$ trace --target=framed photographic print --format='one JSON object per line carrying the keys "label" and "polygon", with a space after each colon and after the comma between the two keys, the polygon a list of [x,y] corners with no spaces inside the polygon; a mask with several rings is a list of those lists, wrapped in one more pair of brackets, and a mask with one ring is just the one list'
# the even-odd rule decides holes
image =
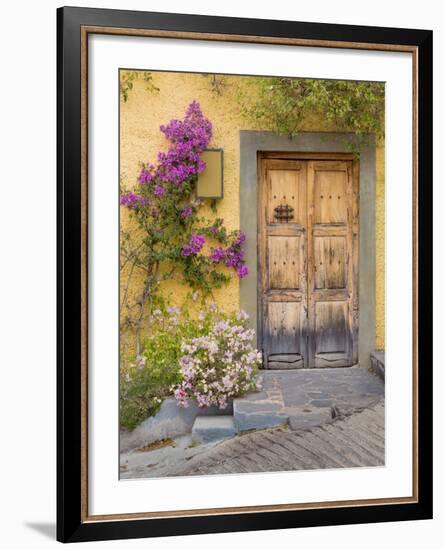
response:
{"label": "framed photographic print", "polygon": [[432,31],[61,7],[58,11],[58,539],[64,542],[432,518]]}

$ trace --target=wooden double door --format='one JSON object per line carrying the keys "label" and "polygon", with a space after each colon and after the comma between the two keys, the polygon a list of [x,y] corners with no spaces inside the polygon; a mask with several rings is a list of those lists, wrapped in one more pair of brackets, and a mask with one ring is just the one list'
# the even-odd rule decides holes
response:
{"label": "wooden double door", "polygon": [[259,156],[260,189],[259,198],[259,258],[260,274],[259,297],[261,312],[260,330],[265,368],[276,369],[350,366],[358,362],[358,319],[359,309],[358,296],[359,196],[359,163],[348,155],[310,157],[283,155]]}

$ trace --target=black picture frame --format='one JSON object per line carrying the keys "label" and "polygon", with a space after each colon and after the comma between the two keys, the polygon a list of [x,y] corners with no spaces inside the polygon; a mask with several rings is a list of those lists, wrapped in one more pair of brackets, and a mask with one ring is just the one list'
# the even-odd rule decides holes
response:
{"label": "black picture frame", "polygon": [[[57,10],[57,120],[58,238],[58,307],[57,342],[58,346],[57,395],[58,408],[57,421],[57,540],[64,542],[85,541],[285,528],[426,519],[432,519],[432,215],[432,31],[422,30],[265,20],[85,8],[65,7]],[[82,487],[85,483],[85,474],[82,470],[82,408],[86,399],[81,382],[81,367],[85,336],[82,330],[82,270],[81,253],[82,216],[81,77],[81,30],[84,26],[129,29],[153,29],[164,31],[297,39],[311,41],[412,46],[417,52],[417,260],[417,354],[420,363],[417,372],[417,424],[418,490],[416,502],[330,507],[314,507],[310,509],[265,511],[150,518],[89,521],[82,511]]]}

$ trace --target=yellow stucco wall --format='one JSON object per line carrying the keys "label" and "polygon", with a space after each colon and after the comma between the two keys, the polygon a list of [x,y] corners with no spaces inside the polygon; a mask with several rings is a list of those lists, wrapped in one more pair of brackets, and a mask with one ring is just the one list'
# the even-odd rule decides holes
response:
{"label": "yellow stucco wall", "polygon": [[384,349],[385,345],[385,150],[382,143],[376,150],[376,228],[375,232],[376,244],[376,349]]}
{"label": "yellow stucco wall", "polygon": [[[134,87],[129,93],[127,102],[121,101],[120,130],[120,152],[121,180],[129,187],[136,184],[141,162],[155,162],[158,150],[167,150],[168,143],[159,130],[159,125],[173,118],[182,118],[189,103],[196,99],[200,104],[203,112],[213,123],[213,136],[210,147],[224,149],[224,199],[218,202],[218,216],[223,218],[228,229],[238,229],[240,212],[239,201],[239,168],[240,162],[239,129],[266,129],[259,126],[255,127],[241,115],[237,94],[249,84],[245,77],[223,76],[222,94],[218,95],[212,88],[210,77],[199,74],[164,73],[152,73],[154,84],[161,90],[156,93],[148,92],[142,78],[134,80]],[[377,148],[376,168],[377,172],[376,193],[377,200],[376,233],[377,267],[376,292],[376,347],[381,350],[384,346],[384,149],[382,145]],[[230,283],[215,292],[215,297],[220,306],[229,310],[238,308],[239,300],[239,280],[234,276]],[[174,294],[175,299],[179,302],[185,297],[187,290],[184,286],[172,282],[165,285],[165,292]],[[327,126],[320,121],[312,121],[303,129],[307,131],[318,131],[335,130],[331,125]],[[124,226],[128,223],[128,216],[122,207],[121,221]]]}

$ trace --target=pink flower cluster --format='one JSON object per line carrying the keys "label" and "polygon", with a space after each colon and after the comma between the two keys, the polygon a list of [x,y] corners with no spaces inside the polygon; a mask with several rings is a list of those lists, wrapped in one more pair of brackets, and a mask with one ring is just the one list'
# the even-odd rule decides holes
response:
{"label": "pink flower cluster", "polygon": [[237,235],[229,247],[225,249],[221,247],[216,248],[212,253],[210,257],[213,262],[217,264],[223,261],[227,267],[234,267],[240,279],[247,276],[249,272],[248,268],[244,263],[244,259],[245,251],[242,247],[242,245],[245,241],[245,234],[240,230]]}
{"label": "pink flower cluster", "polygon": [[[186,111],[184,120],[172,120],[166,125],[161,125],[160,130],[171,143],[171,147],[166,152],[158,152],[158,165],[145,164],[140,172],[138,181],[141,186],[150,186],[149,191],[156,197],[162,197],[167,191],[167,185],[183,186],[184,182],[204,171],[206,167],[200,156],[210,142],[212,135],[212,126],[210,121],[203,116],[199,103],[193,100]],[[120,203],[130,208],[134,208],[143,205],[142,196],[130,192],[121,196]]]}
{"label": "pink flower cluster", "polygon": [[247,322],[248,316],[243,312],[239,312],[236,316],[214,319],[206,335],[197,337],[182,343],[181,347],[182,355],[179,361],[182,376],[182,380],[174,389],[174,395],[180,406],[187,407],[190,401],[196,401],[200,407],[213,406],[225,408],[231,398],[243,395],[248,392],[259,388],[257,370],[261,362],[261,353],[252,346],[252,341],[254,337],[254,330],[247,328]]}
{"label": "pink flower cluster", "polygon": [[193,210],[191,206],[185,206],[187,207],[183,207],[181,211],[181,216],[184,218],[186,218],[192,215],[193,211]]}
{"label": "pink flower cluster", "polygon": [[149,198],[138,195],[133,192],[129,192],[121,196],[120,203],[121,204],[130,208],[134,208],[136,206],[145,206],[149,204]]}
{"label": "pink flower cluster", "polygon": [[[172,119],[168,124],[160,126],[160,130],[170,142],[168,151],[158,153],[158,165],[144,164],[139,176],[138,192],[130,191],[121,194],[120,203],[140,214],[141,221],[146,215],[149,222],[156,225],[156,229],[153,234],[161,230],[157,226],[164,226],[170,224],[180,228],[179,243],[172,238],[172,243],[179,248],[182,260],[190,267],[192,259],[197,264],[204,265],[214,274],[216,264],[234,269],[240,279],[247,276],[249,272],[244,260],[245,252],[243,246],[245,235],[241,232],[235,232],[233,237],[228,234],[221,219],[215,220],[212,226],[193,228],[197,220],[194,215],[203,202],[198,199],[192,199],[197,175],[205,169],[205,163],[199,158],[210,142],[212,135],[212,126],[210,121],[204,117],[198,102],[194,101],[188,106],[183,120]],[[205,242],[205,236],[223,245],[213,250],[209,256],[200,255]],[[200,234],[189,234],[193,229]]]}
{"label": "pink flower cluster", "polygon": [[183,246],[181,251],[182,256],[189,256],[198,254],[201,250],[205,243],[205,237],[201,235],[196,234],[192,234],[190,238],[189,243]]}
{"label": "pink flower cluster", "polygon": [[158,154],[158,166],[148,165],[144,166],[139,177],[139,182],[144,184],[154,181],[180,185],[186,180],[195,175],[204,171],[206,165],[200,158],[201,154],[209,144],[212,136],[212,126],[210,121],[203,116],[198,102],[193,101],[187,109],[184,120],[173,119],[166,125],[161,125],[160,130],[172,144],[169,150]]}

